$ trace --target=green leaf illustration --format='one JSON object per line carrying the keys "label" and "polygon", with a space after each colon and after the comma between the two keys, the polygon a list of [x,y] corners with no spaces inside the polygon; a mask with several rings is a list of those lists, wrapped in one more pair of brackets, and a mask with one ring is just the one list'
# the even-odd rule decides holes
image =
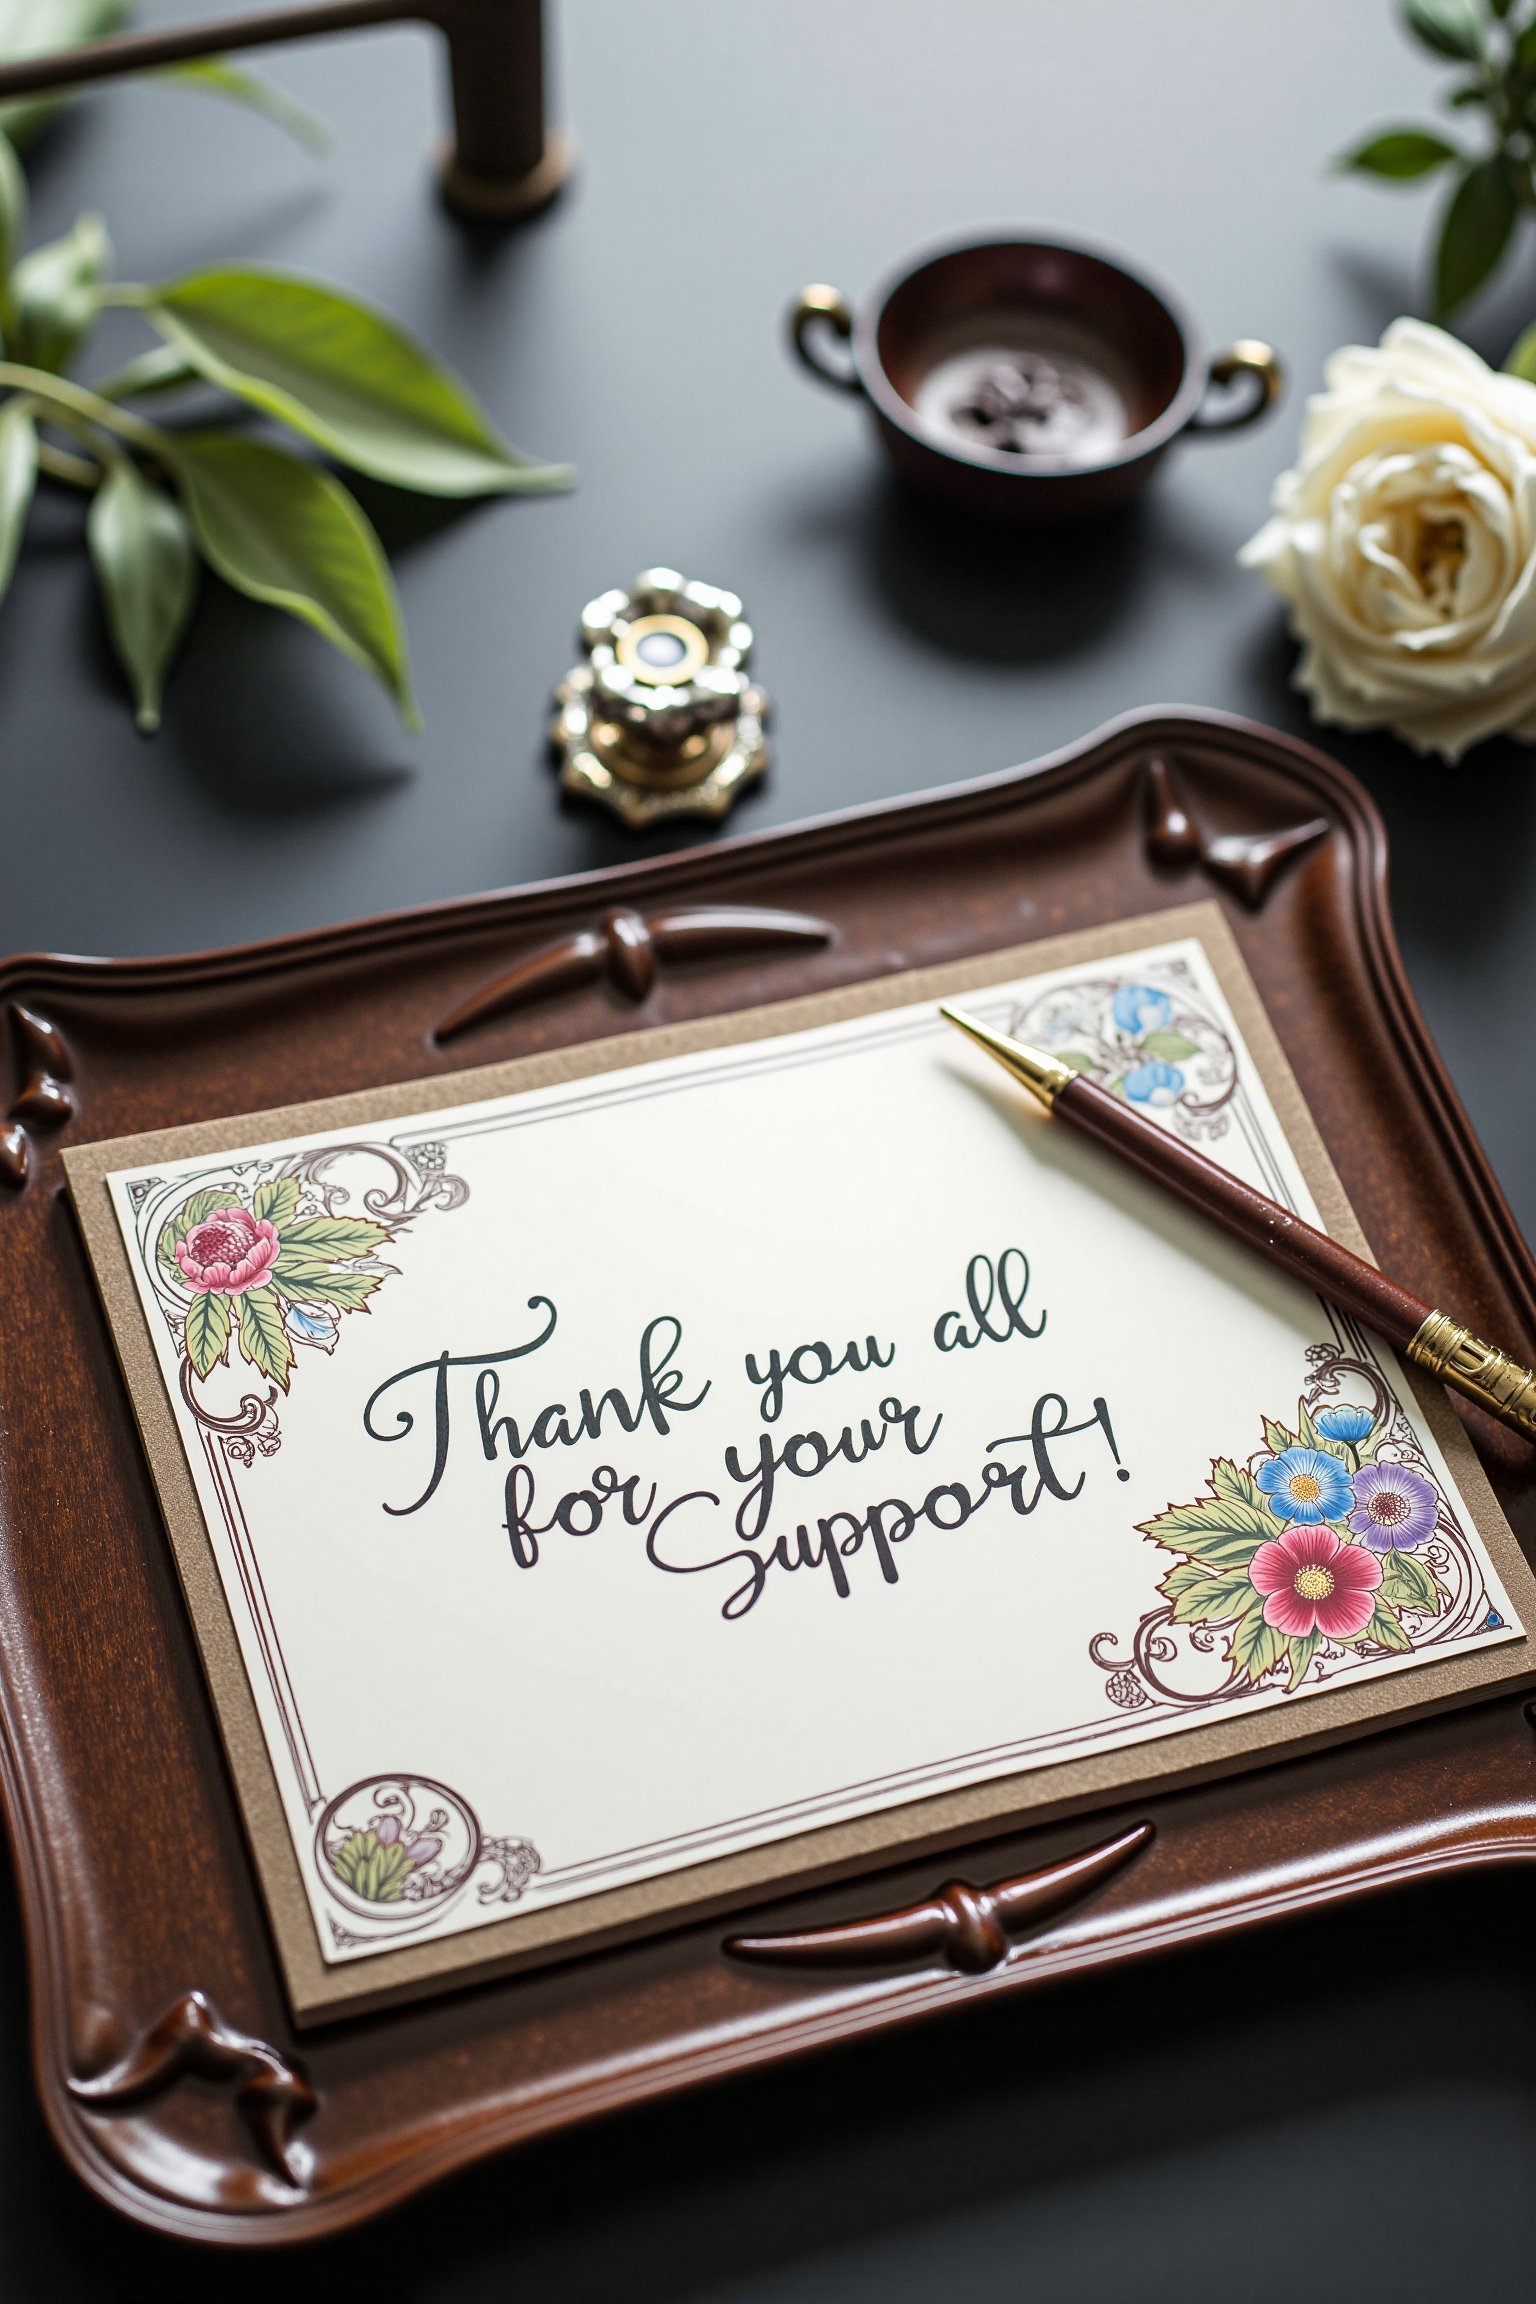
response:
{"label": "green leaf illustration", "polygon": [[196,589],[196,560],[187,521],[179,505],[125,456],[114,457],[91,503],[86,535],[115,652],[133,691],[138,727],[147,734],[158,728],[163,679],[185,630]]}
{"label": "green leaf illustration", "polygon": [[271,1221],[281,1234],[282,1226],[292,1218],[301,1194],[299,1179],[291,1177],[279,1177],[258,1185],[253,1193],[252,1212],[256,1218]]}
{"label": "green leaf illustration", "polygon": [[1225,1624],[1237,1616],[1262,1610],[1262,1599],[1244,1570],[1211,1573],[1202,1562],[1195,1561],[1171,1569],[1158,1588],[1171,1603],[1175,1622]]}
{"label": "green leaf illustration", "polygon": [[229,1300],[226,1296],[212,1291],[199,1291],[194,1294],[188,1307],[185,1326],[186,1355],[198,1377],[206,1377],[226,1353],[230,1332]]}
{"label": "green leaf illustration", "polygon": [[1186,1035],[1173,1030],[1157,1030],[1147,1034],[1142,1043],[1143,1055],[1169,1062],[1178,1062],[1200,1053],[1199,1044]]}
{"label": "green leaf illustration", "polygon": [[1097,1060],[1090,1054],[1077,1049],[1051,1050],[1052,1057],[1062,1065],[1080,1073],[1091,1073]]}
{"label": "green leaf illustration", "polygon": [[1411,1653],[1413,1644],[1391,1607],[1385,1603],[1378,1590],[1375,1608],[1362,1637],[1379,1646],[1397,1653]]}
{"label": "green leaf illustration", "polygon": [[1219,1459],[1212,1462],[1210,1484],[1216,1496],[1245,1504],[1265,1518],[1266,1528],[1270,1518],[1263,1493],[1251,1473],[1231,1460]]}
{"label": "green leaf illustration", "polygon": [[328,287],[275,272],[229,266],[143,291],[145,317],[209,380],[304,435],[353,468],[415,491],[451,497],[561,489],[573,482],[569,467],[537,463],[506,444],[457,378],[388,319]]}
{"label": "green leaf illustration", "polygon": [[351,1832],[346,1841],[331,1854],[332,1869],[360,1896],[375,1902],[391,1902],[400,1899],[406,1876],[414,1868],[407,1858],[404,1846],[399,1840],[386,1847],[381,1844],[373,1827]]}
{"label": "green leaf illustration", "polygon": [[70,233],[31,252],[13,268],[10,285],[14,321],[7,350],[15,360],[49,372],[61,372],[99,311],[101,285],[112,255],[105,230],[97,216],[81,216]]}
{"label": "green leaf illustration", "polygon": [[1404,0],[1403,16],[1407,28],[1431,52],[1458,61],[1477,60],[1483,53],[1482,30],[1473,0]]}
{"label": "green leaf illustration", "polygon": [[1358,172],[1398,181],[1416,180],[1446,165],[1463,161],[1467,157],[1445,139],[1427,131],[1406,127],[1379,132],[1339,158],[1334,165],[1340,170]]}
{"label": "green leaf illustration", "polygon": [[372,1255],[391,1238],[388,1227],[367,1219],[346,1217],[314,1216],[294,1220],[281,1228],[281,1247],[283,1252],[303,1250],[308,1255],[329,1260],[350,1260]]}
{"label": "green leaf illustration", "polygon": [[1510,167],[1501,154],[1474,165],[1463,174],[1444,214],[1435,258],[1434,299],[1437,313],[1444,318],[1465,302],[1495,269],[1509,240],[1517,216],[1517,198]]}
{"label": "green leaf illustration", "polygon": [[154,76],[192,91],[222,98],[257,113],[292,136],[302,147],[319,156],[329,151],[334,139],[325,121],[267,77],[232,65],[223,58],[211,57],[167,67]]}
{"label": "green leaf illustration", "polygon": [[[8,61],[21,62],[103,36],[122,25],[130,12],[125,0],[0,0],[0,55]],[[0,129],[18,149],[24,147],[67,99],[58,93],[18,98],[0,106]]]}
{"label": "green leaf illustration", "polygon": [[1385,1556],[1379,1595],[1381,1601],[1392,1607],[1430,1615],[1437,1613],[1440,1605],[1440,1589],[1428,1568],[1412,1552],[1394,1551]]}
{"label": "green leaf illustration", "polygon": [[1287,1691],[1293,1693],[1305,1677],[1317,1648],[1321,1645],[1322,1635],[1315,1629],[1311,1633],[1301,1637],[1291,1636],[1287,1638],[1286,1645],[1290,1666]]}
{"label": "green leaf illustration", "polygon": [[295,1303],[326,1305],[341,1311],[364,1310],[370,1297],[381,1284],[385,1275],[342,1266],[298,1274],[285,1269],[280,1258],[273,1270],[273,1279],[282,1294]]}
{"label": "green leaf illustration", "polygon": [[1298,1435],[1276,1420],[1266,1417],[1263,1422],[1266,1444],[1274,1454],[1278,1455],[1298,1444]]}
{"label": "green leaf illustration", "polygon": [[294,1353],[284,1325],[281,1304],[273,1287],[269,1283],[247,1291],[238,1298],[238,1339],[241,1352],[249,1363],[287,1391]]}
{"label": "green leaf illustration", "polygon": [[1140,1532],[1167,1549],[1190,1553],[1212,1569],[1227,1573],[1247,1567],[1260,1545],[1279,1534],[1279,1525],[1274,1516],[1234,1497],[1207,1498],[1170,1508],[1155,1519],[1141,1525]]}
{"label": "green leaf illustration", "polygon": [[1252,1684],[1258,1682],[1287,1654],[1287,1639],[1265,1621],[1261,1611],[1239,1620],[1230,1637],[1230,1649],[1234,1667],[1241,1670]]}
{"label": "green leaf illustration", "polygon": [[215,432],[175,434],[173,467],[200,549],[214,570],[238,591],[300,618],[361,666],[375,674],[395,698],[409,727],[421,726],[411,694],[402,624],[394,582],[377,536],[358,504],[334,476],[267,444]]}
{"label": "green leaf illustration", "polygon": [[33,498],[37,472],[37,436],[32,412],[21,398],[13,397],[0,406],[0,598],[4,597],[13,573],[27,516]]}

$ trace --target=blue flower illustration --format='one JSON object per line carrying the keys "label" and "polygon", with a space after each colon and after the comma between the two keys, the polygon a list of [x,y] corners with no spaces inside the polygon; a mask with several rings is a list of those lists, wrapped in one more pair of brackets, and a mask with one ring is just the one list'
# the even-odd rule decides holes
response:
{"label": "blue flower illustration", "polygon": [[1168,995],[1160,989],[1143,984],[1121,984],[1114,992],[1112,1004],[1113,1019],[1118,1029],[1137,1036],[1166,1027],[1172,1018],[1172,1004]]}
{"label": "blue flower illustration", "polygon": [[1341,1404],[1321,1410],[1315,1417],[1316,1428],[1326,1437],[1353,1445],[1362,1440],[1372,1429],[1375,1419],[1370,1411],[1355,1405]]}
{"label": "blue flower illustration", "polygon": [[1122,1083],[1127,1097],[1148,1104],[1166,1106],[1175,1102],[1184,1089],[1185,1077],[1181,1069],[1161,1059],[1143,1061],[1126,1073]]}
{"label": "blue flower illustration", "polygon": [[1336,1456],[1297,1444],[1263,1463],[1256,1474],[1257,1485],[1268,1497],[1270,1510],[1284,1522],[1313,1523],[1338,1519],[1351,1510],[1356,1500],[1349,1474]]}

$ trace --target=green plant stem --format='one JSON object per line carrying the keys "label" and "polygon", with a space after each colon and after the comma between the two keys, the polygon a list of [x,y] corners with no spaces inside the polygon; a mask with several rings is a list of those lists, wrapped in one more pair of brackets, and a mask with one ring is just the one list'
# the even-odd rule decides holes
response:
{"label": "green plant stem", "polygon": [[71,416],[116,434],[142,449],[166,457],[173,448],[167,434],[64,377],[17,363],[0,360],[0,386],[20,391],[63,410]]}
{"label": "green plant stem", "polygon": [[99,485],[103,476],[101,468],[87,459],[40,439],[37,450],[39,468],[54,478],[78,488],[93,490]]}

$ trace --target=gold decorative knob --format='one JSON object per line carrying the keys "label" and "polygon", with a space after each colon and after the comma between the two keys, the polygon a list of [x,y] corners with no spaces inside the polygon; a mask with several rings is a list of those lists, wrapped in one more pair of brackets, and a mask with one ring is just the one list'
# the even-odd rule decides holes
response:
{"label": "gold decorative knob", "polygon": [[762,774],[770,758],[764,730],[769,698],[746,677],[754,637],[736,595],[665,568],[645,570],[629,589],[613,589],[587,604],[579,633],[586,655],[558,686],[552,734],[564,789],[602,803],[636,828],[673,815],[723,816],[746,786]]}

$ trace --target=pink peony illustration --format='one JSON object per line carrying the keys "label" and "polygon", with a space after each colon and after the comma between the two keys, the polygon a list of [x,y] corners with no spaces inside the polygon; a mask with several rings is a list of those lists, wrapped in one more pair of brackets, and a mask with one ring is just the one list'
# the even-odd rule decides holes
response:
{"label": "pink peony illustration", "polygon": [[176,1259],[183,1277],[193,1290],[237,1296],[265,1282],[280,1252],[278,1232],[269,1220],[256,1218],[242,1206],[233,1203],[228,1208],[212,1212],[190,1230],[186,1238],[176,1246]]}
{"label": "pink peony illustration", "polygon": [[1265,1596],[1264,1619],[1273,1629],[1293,1638],[1305,1638],[1315,1630],[1332,1638],[1351,1639],[1363,1632],[1375,1609],[1374,1594],[1382,1579],[1382,1563],[1373,1553],[1341,1540],[1330,1528],[1314,1523],[1294,1525],[1276,1539],[1260,1545],[1248,1570],[1253,1587]]}

